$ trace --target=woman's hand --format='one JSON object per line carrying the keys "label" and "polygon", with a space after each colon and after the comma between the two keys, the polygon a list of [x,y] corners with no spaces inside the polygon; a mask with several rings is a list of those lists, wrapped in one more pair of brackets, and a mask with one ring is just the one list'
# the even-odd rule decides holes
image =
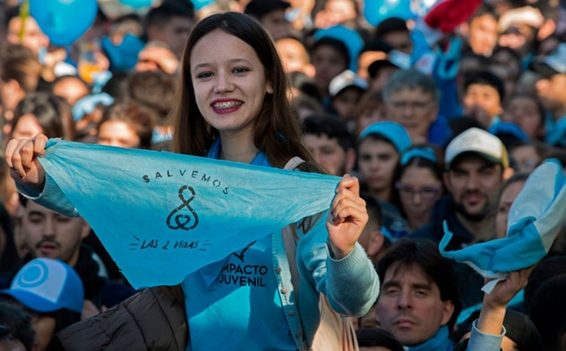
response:
{"label": "woman's hand", "polygon": [[353,250],[358,239],[362,233],[368,221],[368,216],[365,202],[359,195],[359,182],[357,178],[349,175],[345,175],[337,186],[336,195],[333,201],[327,223],[327,229],[329,234],[330,244],[334,258],[340,259],[346,256]]}
{"label": "woman's hand", "polygon": [[38,161],[36,157],[45,155],[45,146],[48,139],[46,135],[40,134],[34,138],[24,140],[12,139],[7,143],[5,154],[6,161],[11,170],[11,176],[18,182],[31,185],[43,185],[45,177],[44,169]]}

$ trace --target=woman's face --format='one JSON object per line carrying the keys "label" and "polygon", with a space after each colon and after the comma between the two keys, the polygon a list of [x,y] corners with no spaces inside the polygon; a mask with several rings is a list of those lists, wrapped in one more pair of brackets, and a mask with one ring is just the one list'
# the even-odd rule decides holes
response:
{"label": "woman's face", "polygon": [[540,116],[539,110],[535,101],[531,98],[524,96],[519,96],[511,99],[506,110],[506,118],[519,125],[528,136],[531,139],[536,139],[542,131],[542,116]]}
{"label": "woman's face", "polygon": [[442,193],[442,184],[440,180],[436,178],[434,174],[429,168],[419,167],[413,165],[406,168],[401,177],[398,184],[399,197],[404,210],[410,216],[414,216],[418,218],[430,218],[434,203],[439,199]]}
{"label": "woman's face", "polygon": [[252,138],[253,132],[253,122],[260,112],[263,105],[265,94],[274,92],[271,83],[267,81],[264,68],[253,48],[242,40],[221,30],[217,29],[202,37],[193,48],[190,58],[190,73],[192,81],[197,105],[206,122],[220,132],[220,136],[241,135]]}
{"label": "woman's face", "polygon": [[524,185],[524,181],[516,181],[505,188],[501,195],[498,205],[496,217],[495,221],[496,223],[496,237],[501,238],[506,236],[507,227],[508,223],[508,214],[511,206],[513,202],[520,192]]}
{"label": "woman's face", "polygon": [[513,168],[520,173],[530,173],[540,164],[542,160],[536,149],[534,145],[522,145],[514,148],[510,153],[511,158],[514,164]]}
{"label": "woman's face", "polygon": [[360,174],[372,191],[382,191],[390,187],[392,183],[393,175],[396,166],[399,159],[399,155],[393,145],[383,140],[378,140],[368,137],[359,145],[359,161],[358,163]]}
{"label": "woman's face", "polygon": [[140,147],[140,138],[133,129],[126,122],[120,121],[106,121],[100,125],[98,132],[98,144],[112,146],[127,148],[136,148]]}
{"label": "woman's face", "polygon": [[30,139],[34,137],[38,134],[43,132],[43,128],[40,125],[37,119],[34,115],[30,114],[26,114],[21,117],[20,118],[15,126],[14,126],[12,134],[12,138],[19,139]]}

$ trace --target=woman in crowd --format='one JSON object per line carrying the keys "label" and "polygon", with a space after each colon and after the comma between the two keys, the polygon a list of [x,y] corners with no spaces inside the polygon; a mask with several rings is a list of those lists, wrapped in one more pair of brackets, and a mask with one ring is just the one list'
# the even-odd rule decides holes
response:
{"label": "woman in crowd", "polygon": [[[158,349],[197,350],[222,349],[256,349],[303,350],[310,349],[320,320],[319,299],[326,299],[334,310],[344,315],[364,315],[377,297],[378,283],[375,271],[357,240],[368,219],[356,177],[344,176],[339,184],[325,226],[314,226],[298,239],[295,260],[282,259],[288,255],[273,248],[272,239],[282,234],[276,233],[251,246],[245,257],[271,268],[267,287],[227,285],[210,290],[203,277],[216,267],[206,267],[186,277],[181,286],[145,290],[126,302],[128,313],[122,308],[109,310],[109,314],[77,325],[63,337],[66,348],[84,347],[84,339],[120,349],[133,349],[151,346]],[[208,17],[196,26],[188,39],[182,64],[180,97],[177,105],[175,131],[173,143],[174,150],[181,153],[268,167],[282,168],[296,156],[306,160],[299,169],[313,170],[311,155],[301,143],[298,128],[287,103],[285,74],[269,35],[254,21],[243,14],[225,13]],[[34,156],[43,154],[47,138],[39,137],[34,140],[12,140],[7,147],[7,159],[20,183],[41,192],[40,200],[48,205],[60,197]],[[278,283],[290,281],[289,269],[276,270],[272,264],[278,260],[281,265],[296,266],[301,284],[300,290],[279,289]],[[165,306],[156,313],[166,314],[162,324],[150,313],[156,305]],[[112,322],[125,315],[130,329]],[[236,255],[229,255],[226,259],[231,261]],[[97,345],[88,345],[90,349],[96,349]]]}
{"label": "woman in crowd", "polygon": [[132,101],[116,103],[108,107],[105,111],[97,129],[97,144],[121,147],[150,149],[152,145],[152,139],[153,127],[158,117],[157,113],[150,109],[142,106],[139,103]]}
{"label": "woman in crowd", "polygon": [[404,152],[400,160],[400,165],[396,171],[395,182],[396,191],[394,202],[398,204],[400,209],[407,220],[411,231],[415,231],[429,222],[435,202],[443,195],[442,174],[442,166],[436,151],[432,146],[424,145],[410,147]]}

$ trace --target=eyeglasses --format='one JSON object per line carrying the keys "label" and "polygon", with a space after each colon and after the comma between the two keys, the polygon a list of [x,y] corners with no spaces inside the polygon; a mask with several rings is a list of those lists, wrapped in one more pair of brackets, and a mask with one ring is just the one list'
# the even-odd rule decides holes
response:
{"label": "eyeglasses", "polygon": [[409,107],[414,110],[422,110],[428,108],[431,102],[432,101],[390,101],[391,106],[396,109],[403,110]]}
{"label": "eyeglasses", "polygon": [[398,190],[401,197],[412,198],[417,195],[421,196],[425,200],[430,201],[435,199],[442,191],[441,187],[437,187],[427,186],[421,188],[417,188],[410,185],[400,183],[396,183],[396,189]]}

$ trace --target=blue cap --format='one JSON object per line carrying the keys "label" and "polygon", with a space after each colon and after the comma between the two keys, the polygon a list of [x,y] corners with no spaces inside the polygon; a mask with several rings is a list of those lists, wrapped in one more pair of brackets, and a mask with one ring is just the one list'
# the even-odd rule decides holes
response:
{"label": "blue cap", "polygon": [[389,121],[379,121],[371,124],[362,131],[359,136],[359,140],[364,139],[370,135],[378,135],[382,137],[391,142],[399,153],[401,153],[407,148],[412,145],[411,139],[408,133],[404,127],[400,124],[395,122]]}
{"label": "blue cap", "polygon": [[516,138],[521,141],[528,141],[529,139],[528,135],[523,131],[520,126],[512,122],[498,121],[491,126],[488,130],[490,133],[496,136],[500,136],[504,134],[512,135]]}
{"label": "blue cap", "polygon": [[431,147],[427,146],[423,146],[419,147],[415,147],[407,150],[402,154],[400,162],[403,166],[408,164],[411,160],[418,157],[423,158],[429,160],[433,162],[437,162],[438,160],[437,156],[435,152]]}
{"label": "blue cap", "polygon": [[357,71],[357,58],[359,54],[363,48],[364,42],[362,38],[358,32],[343,25],[336,25],[334,26],[318,30],[315,32],[314,37],[317,41],[325,37],[328,37],[342,41],[346,46],[348,50],[350,58],[350,64],[349,69],[353,71]]}
{"label": "blue cap", "polygon": [[84,291],[81,279],[72,267],[61,261],[45,258],[36,258],[25,265],[19,270],[11,284],[10,289],[0,291],[0,293],[8,295],[12,297],[33,311],[44,312],[51,312],[63,309],[68,309],[77,313],[81,313],[83,309],[84,299]]}

